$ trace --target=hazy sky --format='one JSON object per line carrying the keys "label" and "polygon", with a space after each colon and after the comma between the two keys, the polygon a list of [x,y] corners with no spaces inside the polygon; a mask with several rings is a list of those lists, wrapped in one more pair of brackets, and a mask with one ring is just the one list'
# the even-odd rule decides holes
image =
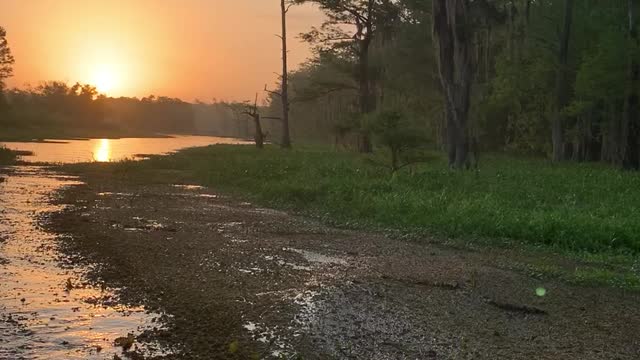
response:
{"label": "hazy sky", "polygon": [[[16,60],[15,75],[9,82],[12,86],[36,85],[43,80],[56,80],[94,83],[110,95],[143,96],[150,94],[178,97],[190,101],[196,98],[207,100],[213,98],[242,100],[251,98],[268,83],[273,85],[280,68],[280,40],[273,35],[280,32],[279,0],[0,0],[0,25],[6,27],[9,42]],[[309,7],[295,7],[289,12],[290,62],[293,68],[309,56],[308,47],[297,38],[298,34],[321,22],[321,16],[316,9]]]}

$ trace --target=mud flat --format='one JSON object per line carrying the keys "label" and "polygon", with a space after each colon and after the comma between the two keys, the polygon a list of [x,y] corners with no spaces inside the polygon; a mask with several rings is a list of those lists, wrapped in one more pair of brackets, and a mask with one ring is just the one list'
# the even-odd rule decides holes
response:
{"label": "mud flat", "polygon": [[[640,355],[640,294],[611,288],[583,287],[551,279],[535,278],[515,269],[513,264],[532,256],[548,256],[554,262],[553,255],[521,253],[509,250],[462,250],[424,242],[419,244],[394,240],[378,234],[329,228],[315,221],[228,198],[212,190],[174,180],[181,177],[159,173],[154,184],[115,179],[97,171],[80,176],[84,184],[65,189],[59,202],[67,206],[52,217],[49,228],[64,236],[64,251],[76,264],[95,263],[88,275],[95,286],[113,288],[121,304],[144,306],[147,311],[163,314],[162,327],[144,332],[135,339],[139,344],[156,343],[175,352],[158,357],[169,359],[252,358],[365,359],[637,359]],[[563,266],[574,266],[569,259],[556,259]]]}
{"label": "mud flat", "polygon": [[[115,344],[116,339],[139,334],[158,325],[154,320],[160,315],[148,313],[142,306],[128,306],[121,303],[113,289],[106,287],[95,287],[88,283],[87,270],[96,264],[87,262],[79,265],[59,251],[59,243],[66,240],[61,236],[44,230],[52,213],[64,209],[63,205],[52,205],[58,191],[80,185],[77,179],[53,172],[44,167],[21,166],[2,169],[5,181],[0,182],[0,359],[112,359],[116,356],[124,356],[123,348]],[[166,352],[151,342],[144,346],[136,344],[129,349],[132,354],[162,355]]]}

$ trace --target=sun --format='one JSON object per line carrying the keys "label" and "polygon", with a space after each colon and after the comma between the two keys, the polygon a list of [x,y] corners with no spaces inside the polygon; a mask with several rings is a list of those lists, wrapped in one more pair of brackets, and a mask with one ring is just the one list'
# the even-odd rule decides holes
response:
{"label": "sun", "polygon": [[120,74],[114,66],[106,65],[99,65],[94,68],[92,74],[91,84],[95,86],[98,92],[105,94],[111,94],[117,90],[121,84]]}

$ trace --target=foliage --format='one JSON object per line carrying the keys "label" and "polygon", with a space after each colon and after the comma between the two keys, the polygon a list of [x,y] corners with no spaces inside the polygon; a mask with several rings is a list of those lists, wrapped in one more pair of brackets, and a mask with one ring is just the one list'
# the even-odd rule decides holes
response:
{"label": "foliage", "polygon": [[0,26],[0,92],[4,89],[5,85],[4,81],[8,78],[12,76],[13,72],[12,64],[14,64],[15,60],[12,54],[6,38],[7,34],[4,28]]}
{"label": "foliage", "polygon": [[326,19],[320,28],[313,27],[308,33],[301,34],[302,39],[314,45],[317,53],[333,53],[342,57],[356,59],[358,51],[357,42],[372,37],[376,33],[384,31],[398,14],[398,8],[389,0],[298,0],[294,3],[315,3],[325,14]]}
{"label": "foliage", "polygon": [[425,159],[417,150],[424,147],[425,143],[425,137],[422,133],[422,130],[412,126],[403,113],[398,110],[384,110],[371,116],[369,126],[372,132],[380,144],[388,149],[390,153],[390,169],[395,172],[408,165],[410,165]]}
{"label": "foliage", "polygon": [[6,109],[0,117],[0,136],[4,139],[23,139],[46,138],[146,136],[161,134],[202,133],[213,133],[224,136],[246,137],[249,133],[249,122],[237,121],[225,103],[220,102],[191,104],[175,98],[149,96],[141,99],[128,97],[110,98],[98,93],[93,85],[77,83],[73,85],[57,81],[47,81],[34,88],[20,89],[10,89],[5,91]]}
{"label": "foliage", "polygon": [[[474,72],[470,117],[470,132],[484,150],[504,150],[533,155],[549,155],[551,151],[551,122],[556,113],[559,36],[558,29],[562,26],[565,0],[538,1],[526,0],[484,0],[473,2],[470,14],[474,28]],[[567,117],[564,140],[569,156],[579,161],[610,160],[621,138],[615,136],[624,111],[626,95],[630,85],[628,65],[631,58],[640,61],[638,48],[628,37],[628,2],[577,1],[573,10],[573,20],[568,58],[569,105],[561,110]],[[434,149],[445,143],[441,86],[437,74],[436,58],[433,48],[430,1],[398,0],[385,4],[396,9],[386,8],[383,27],[379,21],[369,51],[368,75],[371,80],[375,108],[399,107],[418,122]],[[357,108],[358,100],[357,46],[353,30],[357,28],[348,10],[361,10],[369,1],[350,1],[314,1],[329,15],[326,26],[307,33],[303,38],[320,46],[308,65],[292,74],[292,86],[303,101],[292,104],[292,119],[298,128],[313,127],[315,138],[332,139],[336,125],[347,123]],[[383,5],[383,1],[372,1],[377,5]],[[307,136],[301,130],[299,136]]]}

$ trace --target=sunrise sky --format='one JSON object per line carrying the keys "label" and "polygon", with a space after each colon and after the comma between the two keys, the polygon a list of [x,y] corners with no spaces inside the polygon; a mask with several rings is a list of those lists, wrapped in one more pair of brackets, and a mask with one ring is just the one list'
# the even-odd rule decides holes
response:
{"label": "sunrise sky", "polygon": [[[273,35],[280,31],[279,0],[0,0],[0,25],[6,27],[9,42],[16,60],[13,77],[8,84],[12,86],[36,85],[43,80],[60,80],[72,83],[77,81],[95,84],[110,96],[145,96],[151,94],[179,97],[186,101],[218,99],[235,100],[249,99],[267,83],[273,85],[280,67],[280,40]],[[289,14],[290,50],[290,63],[293,68],[309,56],[308,46],[297,38],[298,34],[321,22],[321,16],[316,9],[307,6],[293,8]]]}

